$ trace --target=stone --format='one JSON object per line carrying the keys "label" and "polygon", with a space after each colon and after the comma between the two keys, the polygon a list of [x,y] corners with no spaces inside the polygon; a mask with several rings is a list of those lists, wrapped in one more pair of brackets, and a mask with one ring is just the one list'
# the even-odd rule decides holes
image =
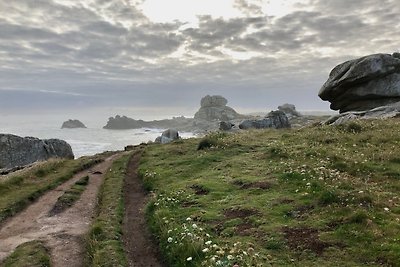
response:
{"label": "stone", "polygon": [[213,121],[217,120],[218,121],[227,121],[231,120],[236,119],[241,116],[234,110],[230,107],[226,106],[228,101],[223,97],[218,95],[212,96],[208,95],[201,99],[201,106],[199,110],[194,114],[194,119],[198,120]]}
{"label": "stone", "polygon": [[180,139],[180,137],[178,131],[174,129],[168,129],[164,131],[161,136],[159,136],[155,139],[155,143],[159,143],[164,144],[169,143],[176,140]]}
{"label": "stone", "polygon": [[253,128],[257,129],[272,128],[278,129],[285,128],[290,128],[291,126],[289,121],[285,113],[281,111],[271,111],[264,119],[256,120],[257,119],[251,120],[245,120],[240,123],[239,128],[242,129],[249,129]]}
{"label": "stone", "polygon": [[62,130],[64,128],[87,128],[81,121],[77,120],[68,119],[70,120],[63,122],[62,127],[61,125]]}
{"label": "stone", "polygon": [[161,136],[163,136],[169,138],[173,140],[176,140],[180,138],[179,135],[178,131],[174,129],[168,129],[164,131]]}
{"label": "stone", "polygon": [[396,53],[392,55],[388,54],[375,54],[348,61],[338,65],[330,73],[328,79],[319,91],[319,97],[323,100],[331,102],[331,109],[337,110],[341,113],[349,111],[366,111],[377,107],[389,105],[400,101],[400,59]]}
{"label": "stone", "polygon": [[228,121],[221,121],[219,124],[219,130],[224,131],[228,131],[232,129],[232,128],[236,125]]}
{"label": "stone", "polygon": [[13,168],[17,166],[24,166],[39,161],[47,160],[50,158],[60,158],[73,159],[74,157],[71,147],[67,142],[57,139],[49,139],[43,140],[32,137],[21,137],[9,134],[0,134],[0,169],[5,168]]}
{"label": "stone", "polygon": [[343,113],[333,116],[324,122],[322,124],[331,125],[338,125],[346,123],[353,120],[377,119],[384,119],[391,118],[400,117],[400,102],[395,103],[384,106],[378,107],[370,110],[364,111],[352,111]]}
{"label": "stone", "polygon": [[280,106],[278,106],[278,110],[284,112],[288,118],[296,117],[300,117],[301,115],[300,113],[296,111],[296,109],[295,105],[286,103]]}

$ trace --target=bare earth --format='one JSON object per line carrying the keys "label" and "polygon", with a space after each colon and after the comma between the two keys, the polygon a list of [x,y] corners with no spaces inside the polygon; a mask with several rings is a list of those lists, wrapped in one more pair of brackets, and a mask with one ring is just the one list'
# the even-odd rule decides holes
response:
{"label": "bare earth", "polygon": [[[93,217],[96,204],[98,190],[103,180],[103,175],[110,167],[113,161],[122,155],[120,153],[109,157],[103,162],[89,169],[76,174],[73,178],[44,195],[26,209],[8,220],[3,224],[0,230],[0,263],[12,253],[17,246],[23,243],[34,240],[42,240],[49,249],[51,254],[51,264],[56,267],[61,266],[72,266],[76,267],[83,266],[83,260],[85,251],[82,240],[84,234],[86,234]],[[59,197],[77,181],[88,174],[90,182],[78,201],[70,208],[64,212],[50,218],[48,214]],[[102,172],[96,174],[93,172]]]}
{"label": "bare earth", "polygon": [[129,163],[125,180],[124,191],[125,213],[123,224],[123,239],[129,267],[161,267],[165,265],[161,262],[157,248],[152,241],[151,236],[147,228],[144,212],[146,201],[146,194],[142,186],[141,180],[138,176],[138,168],[141,152],[137,151],[132,157]]}

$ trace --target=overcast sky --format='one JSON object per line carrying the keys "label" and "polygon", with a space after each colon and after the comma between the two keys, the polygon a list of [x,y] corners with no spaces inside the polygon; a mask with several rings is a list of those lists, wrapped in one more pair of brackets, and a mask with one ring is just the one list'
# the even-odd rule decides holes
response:
{"label": "overcast sky", "polygon": [[328,110],[330,104],[319,99],[317,94],[332,68],[343,61],[374,53],[392,53],[400,50],[400,3],[396,0],[216,0],[0,0],[0,113],[42,110],[77,110],[87,108],[110,110],[136,108],[143,111],[164,112],[188,115],[199,106],[200,98],[207,94],[220,94],[228,98],[228,105],[240,111],[255,110],[266,111],[286,102],[295,104],[299,110]]}

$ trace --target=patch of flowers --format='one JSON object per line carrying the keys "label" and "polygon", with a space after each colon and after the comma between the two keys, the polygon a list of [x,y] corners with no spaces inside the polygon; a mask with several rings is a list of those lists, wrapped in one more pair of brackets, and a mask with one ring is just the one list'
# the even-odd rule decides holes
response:
{"label": "patch of flowers", "polygon": [[190,200],[194,196],[182,190],[169,193],[161,193],[157,195],[153,201],[154,208],[153,215],[156,221],[159,239],[165,253],[169,255],[176,265],[183,266],[198,266],[217,267],[222,266],[231,267],[236,265],[241,267],[248,266],[266,266],[267,258],[256,252],[253,244],[237,242],[233,244],[227,243],[218,243],[210,231],[202,223],[197,221],[195,216],[182,216],[181,208],[180,204]]}

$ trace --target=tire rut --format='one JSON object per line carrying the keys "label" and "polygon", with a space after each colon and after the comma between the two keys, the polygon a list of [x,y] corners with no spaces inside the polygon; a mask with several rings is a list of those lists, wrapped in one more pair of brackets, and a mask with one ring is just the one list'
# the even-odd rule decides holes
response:
{"label": "tire rut", "polygon": [[141,151],[137,151],[131,158],[128,165],[127,173],[125,179],[124,192],[125,212],[123,224],[123,239],[129,267],[163,267],[165,266],[160,259],[160,255],[157,247],[154,243],[150,233],[149,233],[146,222],[144,209],[147,202],[146,192],[143,188],[142,183],[138,175],[138,168],[141,155]]}
{"label": "tire rut", "polygon": [[[83,266],[83,260],[85,252],[83,237],[87,232],[94,215],[97,198],[97,194],[104,178],[104,174],[111,166],[114,161],[122,155],[120,152],[109,157],[102,162],[88,169],[78,173],[69,180],[56,188],[46,193],[23,211],[10,218],[4,223],[0,229],[0,263],[14,251],[16,247],[23,243],[34,240],[40,240],[44,242],[46,247],[50,250],[52,266],[56,267],[61,266]],[[77,181],[87,175],[89,176],[89,182],[80,198],[74,205],[63,212],[55,216],[50,216],[49,212],[53,207],[59,197]]]}

